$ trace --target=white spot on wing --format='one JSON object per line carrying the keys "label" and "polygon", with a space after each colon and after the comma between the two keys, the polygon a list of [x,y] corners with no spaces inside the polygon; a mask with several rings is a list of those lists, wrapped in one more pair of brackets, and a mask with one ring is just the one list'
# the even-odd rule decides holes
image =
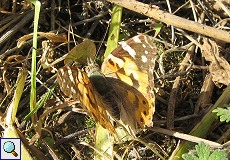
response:
{"label": "white spot on wing", "polygon": [[[135,58],[136,53],[134,49],[133,49],[125,42],[123,43],[122,44],[122,48],[126,51],[134,58]],[[138,39],[139,39],[139,38],[138,37]]]}
{"label": "white spot on wing", "polygon": [[143,55],[142,54],[141,58],[144,63],[147,62],[147,57]]}
{"label": "white spot on wing", "polygon": [[142,43],[140,39],[139,40],[139,36],[134,36],[136,37],[133,37],[134,42],[138,43]]}
{"label": "white spot on wing", "polygon": [[69,77],[72,83],[73,81],[74,83],[74,78],[72,74],[72,71],[70,69],[66,72],[68,72]]}
{"label": "white spot on wing", "polygon": [[146,45],[144,44],[141,45],[143,46],[141,47],[146,48]]}
{"label": "white spot on wing", "polygon": [[62,80],[63,84],[67,82],[66,81],[64,77]]}
{"label": "white spot on wing", "polygon": [[105,62],[110,59],[115,63],[117,63],[119,67],[123,66],[124,62],[122,59],[116,57],[111,54],[109,54],[106,60],[105,61]]}
{"label": "white spot on wing", "polygon": [[146,49],[145,52],[144,50],[145,54],[149,54],[149,53]]}
{"label": "white spot on wing", "polygon": [[74,94],[76,94],[76,90],[72,87],[71,88],[71,92]]}
{"label": "white spot on wing", "polygon": [[111,54],[109,54],[108,57],[108,59],[112,59],[116,57]]}

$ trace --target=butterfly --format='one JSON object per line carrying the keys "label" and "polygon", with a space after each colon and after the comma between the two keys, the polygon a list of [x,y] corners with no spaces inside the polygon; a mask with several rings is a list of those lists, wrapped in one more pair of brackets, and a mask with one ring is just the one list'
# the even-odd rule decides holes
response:
{"label": "butterfly", "polygon": [[89,113],[99,123],[105,128],[114,133],[116,127],[113,123],[128,127],[128,133],[135,134],[137,129],[144,128],[153,126],[152,119],[155,109],[154,103],[155,99],[153,91],[153,73],[157,49],[151,37],[146,35],[140,34],[124,42],[115,49],[103,62],[100,70],[92,63],[89,64],[89,72],[85,72],[81,69],[75,66],[66,66],[59,69],[57,73],[57,78],[61,91],[70,98],[75,99],[79,98],[80,101]]}

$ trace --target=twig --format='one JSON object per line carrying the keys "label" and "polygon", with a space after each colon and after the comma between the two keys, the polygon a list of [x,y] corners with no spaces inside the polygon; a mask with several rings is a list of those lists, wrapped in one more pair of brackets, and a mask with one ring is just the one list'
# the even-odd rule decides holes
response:
{"label": "twig", "polygon": [[[181,78],[179,75],[175,80],[171,91],[170,94],[169,103],[168,101],[167,118],[167,128],[172,129],[174,128],[174,113],[176,105],[178,90],[179,92],[179,83]],[[194,55],[194,51],[193,51],[195,47],[194,45],[189,48],[188,52],[182,62],[182,64],[184,64],[188,62],[188,61],[193,59]],[[186,67],[185,65],[181,65],[179,68],[180,73],[181,71],[185,71]]]}
{"label": "twig", "polygon": [[72,140],[76,137],[80,135],[86,134],[91,131],[95,129],[93,128],[88,128],[90,129],[86,129],[79,131],[76,132],[68,135],[60,139],[55,142],[55,146],[58,146],[63,143],[67,141]]}
{"label": "twig", "polygon": [[207,75],[206,76],[204,80],[203,85],[201,89],[200,95],[195,107],[194,112],[196,115],[199,112],[200,108],[204,107],[204,105],[211,104],[211,98],[214,86],[214,84],[212,80],[212,76],[209,74]]}
{"label": "twig", "polygon": [[116,4],[131,10],[147,16],[170,25],[200,34],[211,37],[215,39],[218,39],[226,42],[230,42],[230,32],[229,32],[211,27],[206,25],[200,24],[190,20],[176,16],[156,8],[149,6],[151,5],[146,4],[133,0],[128,0],[124,1],[118,0],[106,0],[108,1]]}
{"label": "twig", "polygon": [[27,23],[32,19],[34,14],[32,13],[34,12],[29,11],[31,12],[28,12],[22,20],[16,25],[11,29],[9,30],[4,34],[0,37],[0,46],[13,35]]}
{"label": "twig", "polygon": [[190,135],[174,131],[172,131],[165,129],[157,127],[153,127],[155,128],[151,128],[150,130],[161,133],[178,138],[192,142],[199,143],[199,142],[203,142],[213,148],[223,148],[223,145],[222,145],[218,143],[214,142],[204,139]]}
{"label": "twig", "polygon": [[226,13],[230,18],[230,9],[229,11],[228,7],[225,6],[222,2],[223,1],[217,0],[216,1],[216,2]]}

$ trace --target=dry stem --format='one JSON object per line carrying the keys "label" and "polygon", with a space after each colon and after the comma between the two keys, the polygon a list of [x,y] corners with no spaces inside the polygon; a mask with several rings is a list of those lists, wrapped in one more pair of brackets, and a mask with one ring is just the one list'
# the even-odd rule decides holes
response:
{"label": "dry stem", "polygon": [[106,0],[108,1],[116,4],[131,10],[147,16],[159,21],[163,22],[167,24],[190,31],[217,39],[227,42],[230,42],[230,33],[226,31],[218,29],[198,23],[195,22],[187,19],[176,16],[167,12],[161,10],[156,7],[151,7],[150,5],[146,4],[133,0],[125,0],[127,1],[121,0]]}

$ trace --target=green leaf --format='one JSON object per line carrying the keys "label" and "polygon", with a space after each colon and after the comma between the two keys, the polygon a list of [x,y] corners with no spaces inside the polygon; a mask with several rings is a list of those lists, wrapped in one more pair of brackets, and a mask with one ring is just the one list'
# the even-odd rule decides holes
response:
{"label": "green leaf", "polygon": [[28,0],[35,5],[36,5],[36,1],[38,0]]}
{"label": "green leaf", "polygon": [[44,142],[45,140],[47,144],[53,148],[55,143],[54,139],[51,137],[48,136],[44,138]]}
{"label": "green leaf", "polygon": [[214,114],[215,112],[216,114],[220,119],[221,122],[228,122],[226,123],[230,122],[230,115],[229,117],[230,113],[230,105],[224,105],[224,108],[218,108],[213,110]]}
{"label": "green leaf", "polygon": [[112,13],[111,21],[110,25],[108,38],[107,43],[107,47],[105,52],[104,57],[105,58],[116,48],[118,43],[120,31],[120,27],[121,23],[122,13],[123,7],[116,5],[114,5]]}
{"label": "green leaf", "polygon": [[210,147],[204,144],[204,142],[203,142],[199,143],[199,144],[195,146],[197,153],[197,154],[199,158],[200,159],[204,160],[208,160],[208,158],[210,154]]}
{"label": "green leaf", "polygon": [[183,154],[182,157],[185,160],[227,160],[227,152],[224,150],[216,150],[212,152],[211,151],[209,146],[205,144],[203,143],[205,142],[203,142],[199,143],[199,144],[195,146],[196,150],[192,150],[188,153]]}
{"label": "green leaf", "polygon": [[54,84],[47,93],[45,93],[40,102],[37,104],[36,105],[34,109],[29,112],[31,113],[29,113],[24,117],[23,121],[29,118],[30,116],[31,118],[31,115],[35,114],[39,108],[40,109],[43,105],[44,107],[45,102],[53,95],[54,90],[56,86],[56,84]]}
{"label": "green leaf", "polygon": [[18,77],[16,83],[16,87],[12,101],[9,106],[7,110],[6,116],[5,119],[5,124],[8,125],[8,126],[13,124],[16,118],[16,114],[18,109],[18,107],[21,97],[22,96],[25,84],[27,75],[27,70],[24,68],[20,69],[19,72]]}
{"label": "green leaf", "polygon": [[184,160],[198,160],[198,157],[194,156],[196,155],[185,153],[187,154],[183,154],[182,157]]}
{"label": "green leaf", "polygon": [[159,34],[160,30],[161,31],[163,24],[159,23],[160,24],[156,24],[154,28],[154,30],[157,32],[154,34]]}
{"label": "green leaf", "polygon": [[97,124],[96,127],[96,142],[95,147],[98,151],[99,152],[104,153],[100,155],[101,154],[95,154],[95,158],[93,159],[97,160],[110,159],[112,159],[113,154],[113,150],[114,138],[107,129],[103,128],[101,125]]}
{"label": "green leaf", "polygon": [[69,52],[64,61],[65,64],[69,64],[70,63],[75,62],[79,64],[85,64],[87,63],[87,59],[92,59],[94,60],[96,53],[96,47],[94,43],[90,40],[85,40],[85,41],[81,43],[76,46],[70,51]]}
{"label": "green leaf", "polygon": [[227,155],[226,151],[222,150],[216,150],[210,155],[209,160],[227,160],[228,158],[227,159]]}
{"label": "green leaf", "polygon": [[[34,21],[33,40],[32,60],[31,65],[31,83],[30,100],[30,110],[33,110],[35,108],[36,102],[36,72],[37,74],[36,68],[37,60],[36,62],[37,50],[37,39],[38,25],[40,13],[41,4],[40,1],[36,0],[30,0],[30,2],[34,4],[35,8]],[[35,113],[32,117],[32,122],[35,124],[37,120],[37,116]]]}

